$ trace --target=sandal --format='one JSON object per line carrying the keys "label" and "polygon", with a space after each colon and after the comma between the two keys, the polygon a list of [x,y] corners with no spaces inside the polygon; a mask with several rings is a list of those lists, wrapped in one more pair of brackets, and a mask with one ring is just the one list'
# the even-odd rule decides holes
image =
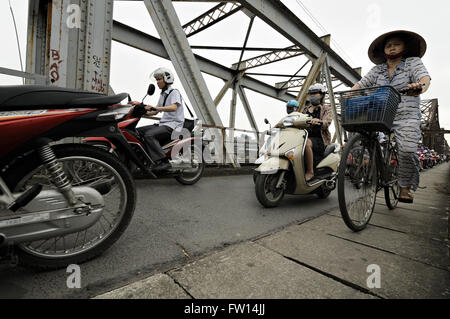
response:
{"label": "sandal", "polygon": [[405,191],[402,191],[399,197],[399,202],[412,204],[414,200],[414,198],[412,194],[409,190]]}

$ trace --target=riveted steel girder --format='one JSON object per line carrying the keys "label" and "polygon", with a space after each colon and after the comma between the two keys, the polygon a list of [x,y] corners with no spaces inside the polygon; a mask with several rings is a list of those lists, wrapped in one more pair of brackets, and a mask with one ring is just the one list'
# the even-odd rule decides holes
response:
{"label": "riveted steel girder", "polygon": [[221,3],[198,17],[192,20],[183,26],[183,30],[185,31],[187,38],[202,31],[222,20],[226,18],[239,11],[243,7],[239,4],[235,3]]}
{"label": "riveted steel girder", "polygon": [[[113,29],[113,40],[135,48],[158,56],[165,59],[170,59],[166,49],[161,40],[150,35],[144,33],[114,20]],[[295,95],[287,94],[261,81],[255,79],[249,76],[244,75],[240,83],[244,87],[264,95],[283,101],[287,101],[295,98]],[[221,79],[227,82],[234,78],[236,74],[234,70],[200,56],[194,55],[201,71]]]}
{"label": "riveted steel girder", "polygon": [[296,45],[300,47],[310,56],[314,59],[320,58],[322,52],[327,52],[329,65],[332,74],[350,87],[362,77],[353,69],[337,54],[313,32],[294,14],[279,0],[269,0],[265,1],[257,0],[240,0],[239,2],[250,11],[260,18]]}
{"label": "riveted steel girder", "polygon": [[276,51],[261,55],[245,60],[238,64],[233,64],[233,68],[241,71],[265,65],[287,59],[302,55],[305,53],[302,51],[298,51],[301,49],[296,46],[292,46],[282,50]]}
{"label": "riveted steel girder", "polygon": [[197,62],[193,54],[186,36],[183,30],[175,10],[171,1],[167,0],[156,1],[144,0],[144,2],[169,56],[172,63],[195,110],[198,117],[205,123],[213,125],[222,125],[222,123],[206,84],[204,80]]}
{"label": "riveted steel girder", "polygon": [[51,85],[74,88],[108,94],[109,88],[111,46],[111,41],[113,6],[113,0],[36,0],[29,2],[28,36],[27,49],[27,72],[42,75],[49,77]]}
{"label": "riveted steel girder", "polygon": [[251,126],[256,132],[259,132],[258,126],[255,119],[253,114],[245,92],[242,86],[238,85],[237,87],[237,91],[239,95],[241,101]]}
{"label": "riveted steel girder", "polygon": [[293,88],[300,87],[303,85],[305,77],[303,76],[298,79],[291,80],[286,82],[287,81],[276,83],[275,86],[276,88],[283,89],[288,89]]}

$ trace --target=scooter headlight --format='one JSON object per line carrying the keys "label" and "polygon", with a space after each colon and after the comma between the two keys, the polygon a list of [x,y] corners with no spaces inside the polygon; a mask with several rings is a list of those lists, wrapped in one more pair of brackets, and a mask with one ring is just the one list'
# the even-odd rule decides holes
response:
{"label": "scooter headlight", "polygon": [[255,162],[255,164],[259,165],[266,161],[269,157],[267,153],[264,154],[258,158]]}
{"label": "scooter headlight", "polygon": [[294,159],[295,149],[296,148],[292,149],[285,153],[285,156],[292,162],[294,162]]}
{"label": "scooter headlight", "polygon": [[290,116],[292,117],[287,117],[287,118],[283,120],[283,125],[284,127],[288,127],[293,126],[295,121],[299,119],[299,116]]}

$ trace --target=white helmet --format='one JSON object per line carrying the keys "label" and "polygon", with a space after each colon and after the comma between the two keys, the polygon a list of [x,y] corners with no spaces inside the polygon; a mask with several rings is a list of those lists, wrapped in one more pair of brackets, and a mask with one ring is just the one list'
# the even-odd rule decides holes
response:
{"label": "white helmet", "polygon": [[163,78],[164,82],[167,84],[173,84],[175,79],[174,75],[171,70],[170,70],[166,68],[158,68],[151,74],[151,78],[155,78],[155,79],[159,78]]}
{"label": "white helmet", "polygon": [[311,85],[308,91],[308,94],[313,94],[318,93],[325,94],[327,93],[327,89],[326,88],[323,84],[318,83]]}

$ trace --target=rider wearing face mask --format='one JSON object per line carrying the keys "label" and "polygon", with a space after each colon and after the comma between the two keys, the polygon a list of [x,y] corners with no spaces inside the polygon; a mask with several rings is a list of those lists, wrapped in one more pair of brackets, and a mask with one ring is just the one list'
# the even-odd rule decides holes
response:
{"label": "rider wearing face mask", "polygon": [[325,97],[327,90],[324,85],[318,83],[311,86],[308,91],[308,100],[310,101],[310,105],[304,108],[303,112],[313,118],[311,121],[311,125],[308,129],[309,135],[305,150],[305,158],[306,172],[305,176],[307,182],[313,180],[314,176],[314,167],[322,160],[325,149],[331,142],[331,135],[328,129],[332,121],[332,117],[330,108],[324,104]]}
{"label": "rider wearing face mask", "polygon": [[298,112],[299,104],[296,100],[292,100],[288,102],[286,106],[286,110],[287,114],[290,114],[294,112]]}

